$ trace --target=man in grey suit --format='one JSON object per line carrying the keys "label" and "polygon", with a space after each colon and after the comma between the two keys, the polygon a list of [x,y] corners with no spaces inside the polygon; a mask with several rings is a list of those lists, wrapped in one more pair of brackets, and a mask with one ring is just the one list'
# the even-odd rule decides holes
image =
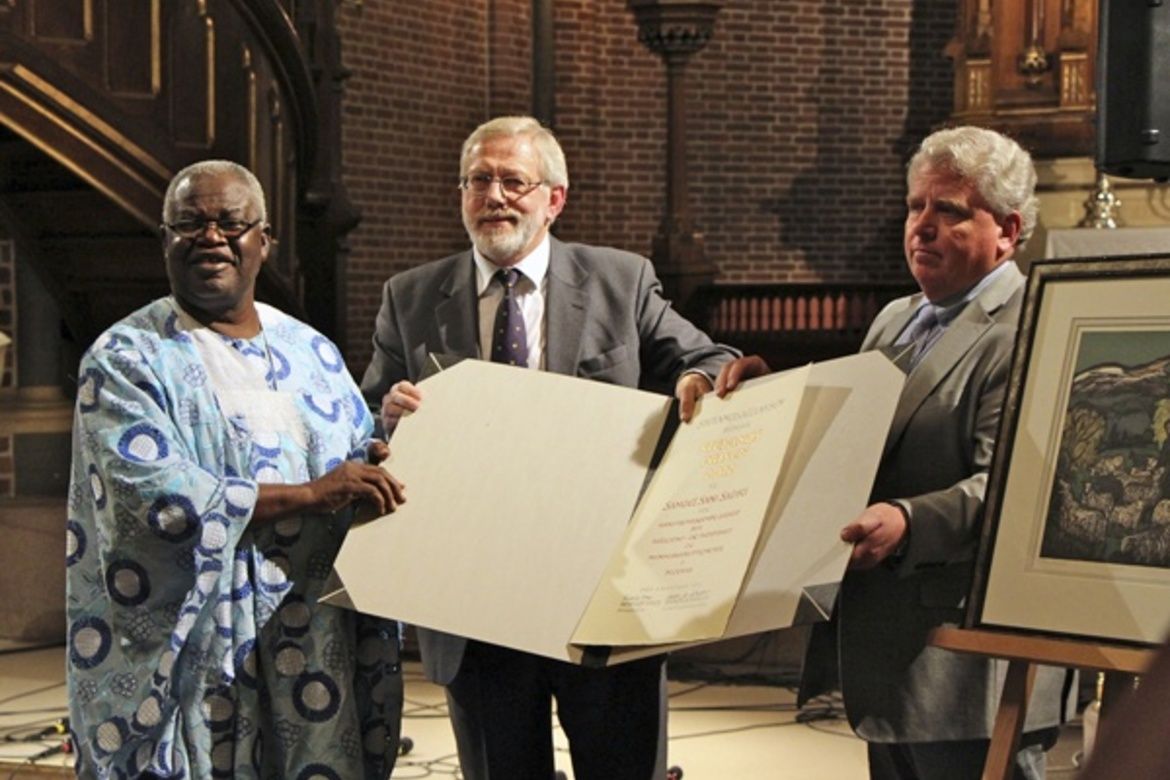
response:
{"label": "man in grey suit", "polygon": [[[867,742],[871,778],[962,780],[982,775],[1006,663],[927,646],[928,633],[937,626],[961,622],[982,522],[986,482],[1001,413],[1025,282],[1011,257],[1034,229],[1038,205],[1034,192],[1036,175],[1030,156],[1012,140],[983,128],[963,127],[935,132],[924,141],[908,166],[904,249],[908,266],[922,292],[890,303],[877,315],[861,349],[884,349],[908,370],[871,495],[872,504],[840,532],[853,549],[832,622],[815,627],[805,662],[805,682],[840,685],[849,722]],[[1043,778],[1045,749],[1053,743],[1062,714],[1063,670],[1040,669],[1015,770],[1017,778]],[[717,380],[717,392],[724,395],[743,379],[769,371],[762,359],[752,356],[728,365]]]}
{"label": "man in grey suit", "polygon": [[[614,249],[563,243],[549,236],[549,228],[564,207],[569,182],[563,153],[553,134],[529,117],[500,117],[479,127],[464,142],[460,165],[463,221],[474,248],[396,275],[386,283],[374,335],[374,356],[361,385],[367,400],[380,405],[384,429],[390,434],[402,415],[418,408],[424,394],[416,383],[433,355],[492,359],[631,387],[647,380],[672,383],[685,421],[721,366],[739,353],[714,343],[670,307],[647,259]],[[463,774],[470,780],[551,780],[554,772],[551,731],[551,702],[555,696],[559,721],[570,743],[574,774],[580,780],[651,780],[665,731],[661,656],[602,669],[582,667],[460,637],[419,628],[419,638],[425,670],[432,680],[445,686]],[[550,458],[563,445],[550,430]]]}

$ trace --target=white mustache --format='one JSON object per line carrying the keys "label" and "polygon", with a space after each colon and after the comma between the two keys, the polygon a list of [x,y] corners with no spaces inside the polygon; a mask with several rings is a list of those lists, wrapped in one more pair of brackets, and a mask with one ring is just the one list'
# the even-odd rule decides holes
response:
{"label": "white mustache", "polygon": [[481,222],[490,219],[518,219],[520,215],[511,210],[496,210],[481,215],[477,220]]}

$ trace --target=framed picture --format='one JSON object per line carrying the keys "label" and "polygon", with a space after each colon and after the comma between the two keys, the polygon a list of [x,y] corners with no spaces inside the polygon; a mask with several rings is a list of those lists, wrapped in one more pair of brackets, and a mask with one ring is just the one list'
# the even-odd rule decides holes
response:
{"label": "framed picture", "polygon": [[986,514],[967,623],[973,625],[1140,645],[1162,643],[1170,630],[1170,259],[1170,255],[1038,262],[1031,270],[987,495]]}

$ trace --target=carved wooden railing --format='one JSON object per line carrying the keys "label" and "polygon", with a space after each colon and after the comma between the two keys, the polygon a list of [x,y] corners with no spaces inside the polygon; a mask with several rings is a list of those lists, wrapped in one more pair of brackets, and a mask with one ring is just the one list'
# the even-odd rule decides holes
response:
{"label": "carved wooden railing", "polygon": [[764,357],[773,368],[791,367],[811,361],[830,359],[856,352],[871,321],[884,304],[916,289],[912,284],[870,283],[770,283],[766,284],[719,284],[702,287],[685,306],[689,316],[716,340]]}
{"label": "carved wooden railing", "polygon": [[[167,182],[177,169],[200,158],[221,157],[239,161],[255,171],[268,196],[269,219],[279,240],[258,285],[261,296],[332,331],[339,321],[339,237],[358,220],[341,187],[339,158],[330,148],[339,146],[339,91],[326,82],[343,80],[333,24],[333,0],[0,0],[0,120],[12,135],[54,161],[130,219],[111,218],[108,236],[124,254],[113,258],[94,231],[69,230],[70,209],[56,212],[24,203],[24,193],[37,190],[36,182],[10,182],[0,190],[33,238],[73,240],[68,251],[46,251],[43,275],[81,339],[125,313],[126,294],[102,289],[110,277],[134,277],[140,289],[131,298],[166,289],[155,232]],[[63,197],[96,216],[104,206],[72,190]],[[94,252],[87,256],[79,236],[94,237]],[[136,267],[102,274],[113,262]],[[39,195],[42,201],[58,199],[52,192]]]}

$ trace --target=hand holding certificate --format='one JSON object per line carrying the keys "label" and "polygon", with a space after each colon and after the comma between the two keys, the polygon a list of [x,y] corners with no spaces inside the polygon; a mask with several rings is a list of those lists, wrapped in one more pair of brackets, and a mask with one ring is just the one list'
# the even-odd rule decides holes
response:
{"label": "hand holding certificate", "polygon": [[871,353],[813,365],[749,382],[725,399],[705,395],[691,423],[679,426],[655,469],[652,461],[670,414],[670,399],[636,390],[468,360],[423,381],[428,401],[398,424],[389,467],[411,487],[411,501],[392,515],[351,529],[334,566],[342,587],[327,599],[368,612],[564,660],[583,661],[586,648],[605,645],[604,661],[611,663],[657,653],[665,649],[792,625],[806,588],[839,580],[850,552],[836,530],[864,507],[904,375],[881,355]]}

